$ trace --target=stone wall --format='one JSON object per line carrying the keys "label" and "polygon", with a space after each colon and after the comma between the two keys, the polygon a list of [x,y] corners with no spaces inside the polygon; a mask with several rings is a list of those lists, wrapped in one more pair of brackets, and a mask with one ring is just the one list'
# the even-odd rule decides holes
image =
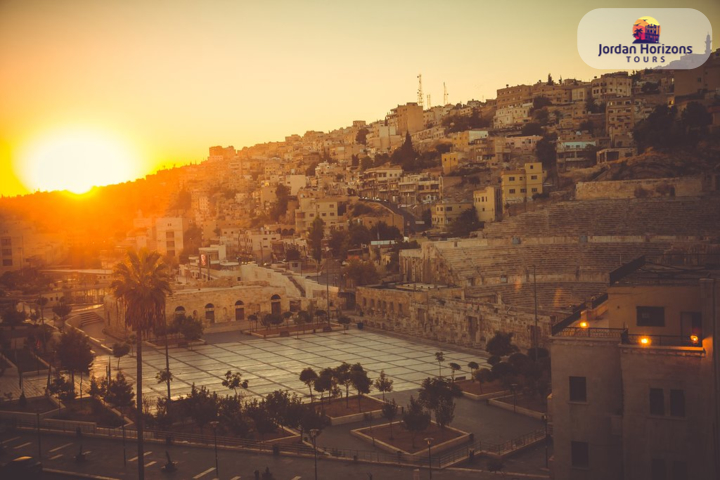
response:
{"label": "stone wall", "polygon": [[690,197],[700,195],[703,191],[703,178],[699,176],[689,177],[631,180],[619,181],[579,182],[576,186],[576,200],[582,200],[647,198],[652,197]]}

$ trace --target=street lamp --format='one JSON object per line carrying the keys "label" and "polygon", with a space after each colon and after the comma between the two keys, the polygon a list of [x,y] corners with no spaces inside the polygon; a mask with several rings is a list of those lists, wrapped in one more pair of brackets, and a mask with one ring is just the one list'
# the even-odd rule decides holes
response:
{"label": "street lamp", "polygon": [[314,466],[315,480],[317,480],[318,476],[317,475],[317,454],[316,439],[320,432],[318,429],[311,429],[309,433],[310,433],[311,440],[313,445],[314,455]]}
{"label": "street lamp", "polygon": [[218,460],[217,439],[217,427],[219,423],[218,421],[212,421],[208,423],[212,426],[214,435],[214,442],[215,458],[216,472],[216,476],[219,480],[219,469]]}
{"label": "street lamp", "polygon": [[514,383],[512,385],[511,383],[511,388],[513,395],[513,412],[516,412],[516,390],[518,386],[518,384]]}
{"label": "street lamp", "polygon": [[431,447],[433,439],[432,437],[424,438],[427,443],[428,447],[428,462],[429,474],[429,478],[432,479],[432,470],[431,451]]}

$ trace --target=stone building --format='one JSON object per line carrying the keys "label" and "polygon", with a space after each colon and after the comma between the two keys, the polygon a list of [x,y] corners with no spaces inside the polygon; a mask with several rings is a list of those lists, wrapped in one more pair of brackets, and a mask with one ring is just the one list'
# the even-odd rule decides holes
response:
{"label": "stone building", "polygon": [[[301,299],[289,297],[284,288],[261,281],[251,281],[228,287],[185,288],[176,290],[166,300],[166,313],[168,320],[180,313],[204,320],[208,326],[212,325],[246,321],[249,315],[256,314],[259,318],[268,313],[279,314],[286,311],[301,309]],[[115,335],[122,336],[127,332],[124,322],[124,308],[111,294],[105,297],[105,316],[108,330]]]}
{"label": "stone building", "polygon": [[690,479],[718,479],[720,452],[720,402],[718,398],[720,379],[720,363],[716,353],[719,319],[717,305],[720,294],[720,272],[716,267],[704,267],[703,256],[665,258],[650,264],[637,263],[609,286],[607,301],[555,325],[551,345],[553,394],[550,409],[554,441],[554,459],[552,470],[556,479]]}

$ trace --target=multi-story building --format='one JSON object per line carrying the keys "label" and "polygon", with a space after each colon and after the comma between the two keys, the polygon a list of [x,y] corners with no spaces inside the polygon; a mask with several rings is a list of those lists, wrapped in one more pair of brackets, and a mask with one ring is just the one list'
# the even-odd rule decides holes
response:
{"label": "multi-story building", "polygon": [[473,202],[477,215],[478,220],[481,222],[492,222],[496,221],[501,213],[502,201],[501,190],[495,187],[488,186],[483,189],[473,191]]}
{"label": "multi-story building", "polygon": [[409,104],[399,106],[392,111],[396,114],[397,124],[397,133],[403,137],[408,133],[412,134],[424,129],[423,107],[415,103],[407,103]]}
{"label": "multi-story building", "polygon": [[610,98],[619,97],[626,97],[632,95],[632,78],[628,76],[628,72],[617,72],[603,75],[599,78],[596,78],[591,81],[591,90],[593,98],[596,102],[605,101]]}
{"label": "multi-story building", "polygon": [[162,217],[155,220],[155,247],[157,251],[163,255],[171,257],[179,256],[184,247],[183,238],[183,219],[180,217]]}
{"label": "multi-story building", "polygon": [[606,298],[596,298],[591,308],[555,324],[551,343],[552,375],[551,421],[554,440],[554,460],[551,468],[557,480],[583,479],[588,480],[625,479],[629,480],[680,479],[707,480],[720,478],[720,364],[717,353],[719,327],[720,271],[714,266],[693,265],[685,259],[675,264],[645,263],[642,258],[613,272]]}
{"label": "multi-story building", "polygon": [[517,106],[529,103],[532,103],[532,87],[527,85],[517,85],[517,86],[502,88],[497,90],[497,95],[496,106],[498,110],[510,106]]}
{"label": "multi-story building", "polygon": [[295,219],[296,233],[303,233],[307,231],[315,219],[320,218],[324,223],[326,235],[333,229],[345,229],[345,219],[338,214],[339,199],[335,197],[317,198],[305,198],[299,199],[299,205],[295,212]]}
{"label": "multi-story building", "polygon": [[441,158],[441,162],[444,175],[448,175],[459,167],[460,156],[458,152],[448,152],[442,154]]}
{"label": "multi-story building", "polygon": [[543,194],[543,181],[546,174],[542,168],[542,163],[538,162],[526,163],[522,169],[502,171],[501,176],[502,198],[503,204],[509,204],[532,200],[534,194]]}
{"label": "multi-story building", "polygon": [[473,203],[471,202],[445,200],[437,203],[432,209],[432,215],[431,215],[433,227],[445,229],[452,225],[460,216],[462,212],[473,207]]}
{"label": "multi-story building", "polygon": [[511,126],[524,124],[530,121],[530,111],[532,108],[532,103],[523,103],[525,104],[510,105],[497,109],[494,118],[494,124],[496,128],[501,128]]}

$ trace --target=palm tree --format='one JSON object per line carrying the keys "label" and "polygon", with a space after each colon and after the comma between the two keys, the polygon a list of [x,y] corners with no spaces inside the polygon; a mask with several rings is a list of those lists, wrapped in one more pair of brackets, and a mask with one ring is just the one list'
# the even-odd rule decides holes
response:
{"label": "palm tree", "polygon": [[[166,296],[171,293],[170,278],[170,273],[158,252],[150,252],[145,249],[138,252],[129,250],[125,261],[116,265],[113,273],[114,279],[111,285],[115,297],[123,302],[125,315],[125,324],[130,327],[136,332],[136,349],[137,371],[136,388],[138,455],[139,460],[144,458],[142,395],[142,341],[143,333],[147,334],[153,326],[164,322],[165,314]],[[138,472],[140,480],[144,480],[144,461],[138,461]]]}

